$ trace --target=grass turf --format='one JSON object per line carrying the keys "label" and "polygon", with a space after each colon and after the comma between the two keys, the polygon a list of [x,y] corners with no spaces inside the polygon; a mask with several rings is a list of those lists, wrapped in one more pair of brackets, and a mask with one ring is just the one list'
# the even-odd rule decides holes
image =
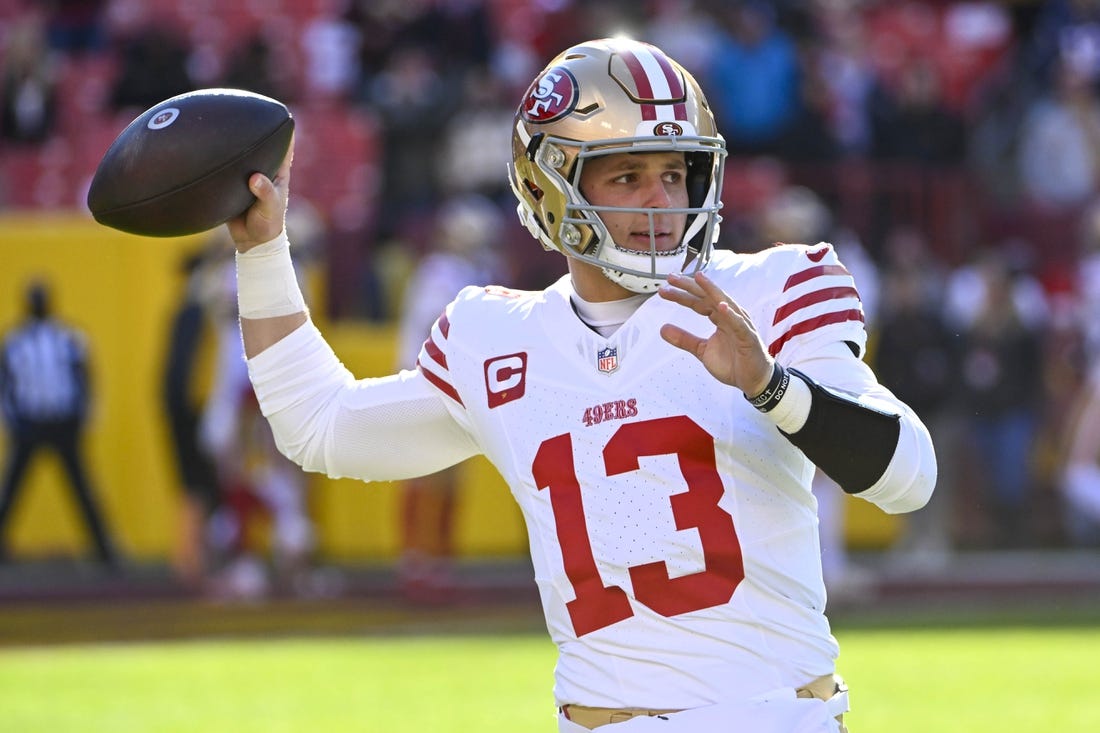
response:
{"label": "grass turf", "polygon": [[[0,649],[0,717],[3,730],[21,733],[328,733],[361,732],[552,733],[555,729],[551,697],[554,648],[544,636],[529,634],[413,636],[265,640],[232,640],[56,646]],[[851,685],[853,709],[849,716],[851,733],[999,733],[1048,729],[1073,733],[1100,730],[1100,704],[1092,691],[1095,660],[1100,658],[1100,629],[1083,627],[1006,627],[926,630],[875,628],[838,632],[842,647],[841,668]]]}

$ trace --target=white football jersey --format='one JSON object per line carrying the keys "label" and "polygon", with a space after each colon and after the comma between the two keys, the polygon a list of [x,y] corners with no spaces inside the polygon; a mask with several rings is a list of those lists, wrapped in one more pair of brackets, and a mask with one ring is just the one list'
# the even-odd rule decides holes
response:
{"label": "white football jersey", "polygon": [[[467,287],[441,317],[419,358],[419,370],[448,397],[450,411],[506,480],[526,519],[533,562],[550,633],[560,649],[555,692],[559,702],[608,707],[689,708],[723,699],[735,691],[748,696],[832,672],[837,649],[825,618],[815,501],[809,489],[814,467],[739,391],[715,380],[694,357],[664,342],[658,331],[671,322],[700,335],[714,330],[707,319],[658,297],[649,298],[610,338],[600,337],[577,318],[570,304],[571,285],[567,276],[545,291],[535,293]],[[707,269],[708,275],[750,314],[770,352],[787,366],[809,358],[823,344],[848,341],[861,350],[865,342],[860,303],[852,280],[827,244],[814,247],[785,246],[748,256],[719,251]]]}
{"label": "white football jersey", "polygon": [[[826,619],[815,501],[810,489],[815,467],[739,391],[715,380],[693,356],[664,342],[658,330],[668,322],[705,337],[714,330],[709,320],[660,297],[650,297],[608,338],[585,326],[571,307],[572,285],[567,276],[543,292],[516,292],[494,287],[464,288],[436,322],[414,369],[386,377],[357,380],[344,369],[313,326],[304,326],[249,361],[253,385],[282,451],[309,470],[373,481],[427,474],[481,452],[505,478],[526,519],[533,564],[549,630],[559,649],[555,688],[557,704],[684,709],[798,686],[834,670],[837,648]],[[750,314],[765,345],[781,364],[801,369],[821,383],[870,399],[901,415],[901,435],[893,458],[879,482],[859,495],[890,511],[908,511],[926,502],[935,478],[934,454],[925,427],[855,356],[866,346],[862,310],[854,282],[829,245],[781,245],[749,256],[718,250],[706,270],[710,278]]]}

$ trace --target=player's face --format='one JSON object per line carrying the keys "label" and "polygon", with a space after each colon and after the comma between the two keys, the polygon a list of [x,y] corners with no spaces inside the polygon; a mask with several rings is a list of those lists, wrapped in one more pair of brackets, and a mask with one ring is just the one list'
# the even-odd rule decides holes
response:
{"label": "player's face", "polygon": [[[686,208],[688,204],[686,185],[686,165],[683,152],[654,152],[650,153],[617,153],[588,159],[581,170],[580,191],[592,205],[652,209]],[[650,216],[644,213],[599,212],[600,216],[615,243],[624,248],[640,251],[650,251]],[[653,216],[654,239],[657,251],[671,251],[679,246],[686,227],[687,213],[659,214]]]}

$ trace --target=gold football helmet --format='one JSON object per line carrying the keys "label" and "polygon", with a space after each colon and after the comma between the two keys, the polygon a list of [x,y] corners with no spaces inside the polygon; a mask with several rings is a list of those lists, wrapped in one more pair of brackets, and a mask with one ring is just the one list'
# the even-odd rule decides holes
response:
{"label": "gold football helmet", "polygon": [[[513,131],[513,162],[508,175],[518,202],[519,219],[543,246],[600,267],[608,278],[633,292],[654,292],[670,273],[682,272],[693,254],[695,270],[706,264],[718,235],[721,187],[726,151],[707,101],[693,76],[655,46],[632,40],[602,39],[575,45],[554,58],[532,83],[516,113]],[[578,188],[582,168],[587,158],[615,153],[683,151],[686,157],[689,208],[662,211],[687,215],[687,227],[680,247],[670,252],[657,251],[652,227],[654,210],[592,206]],[[599,215],[602,210],[650,214],[650,248],[645,252],[616,245]]]}

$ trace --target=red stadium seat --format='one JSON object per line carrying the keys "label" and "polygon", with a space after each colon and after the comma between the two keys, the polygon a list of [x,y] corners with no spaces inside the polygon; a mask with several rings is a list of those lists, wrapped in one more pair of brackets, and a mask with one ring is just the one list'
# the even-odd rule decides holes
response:
{"label": "red stadium seat", "polygon": [[72,208],[75,189],[68,171],[72,161],[71,145],[59,137],[40,146],[26,147],[6,147],[0,155],[0,176],[3,182],[0,189],[0,209],[31,209]]}
{"label": "red stadium seat", "polygon": [[60,65],[58,79],[58,121],[60,134],[67,135],[77,133],[88,125],[89,121],[101,117],[106,109],[113,81],[117,72],[117,59],[111,54],[97,54],[66,57]]}

